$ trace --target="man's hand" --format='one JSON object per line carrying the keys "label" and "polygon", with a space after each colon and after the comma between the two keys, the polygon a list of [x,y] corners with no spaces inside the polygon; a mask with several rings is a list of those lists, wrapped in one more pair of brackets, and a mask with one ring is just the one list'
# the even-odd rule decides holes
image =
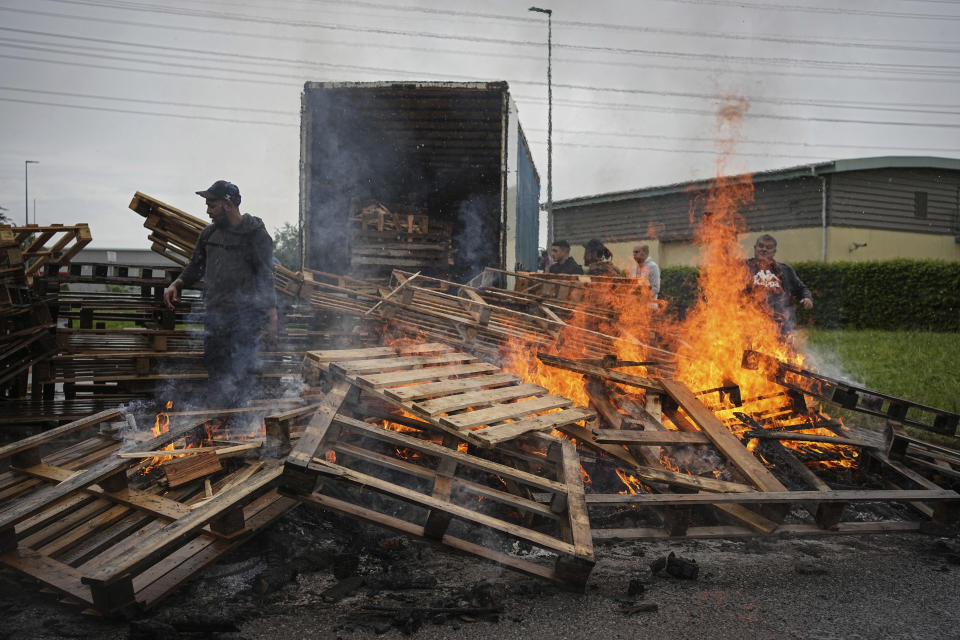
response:
{"label": "man's hand", "polygon": [[172,310],[175,309],[175,303],[179,301],[180,297],[180,286],[178,286],[179,279],[176,280],[163,291],[163,300],[167,307]]}
{"label": "man's hand", "polygon": [[800,300],[800,304],[806,309],[808,310],[812,309],[814,305],[812,299],[808,298],[804,298]]}

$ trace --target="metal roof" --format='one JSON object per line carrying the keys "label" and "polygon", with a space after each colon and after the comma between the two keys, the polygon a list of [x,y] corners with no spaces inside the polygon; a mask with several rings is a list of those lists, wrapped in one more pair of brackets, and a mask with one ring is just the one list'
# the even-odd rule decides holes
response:
{"label": "metal roof", "polygon": [[[747,174],[740,174],[727,177],[732,181],[750,181],[754,183],[788,179],[806,176],[816,176],[834,173],[895,168],[926,168],[943,169],[960,171],[960,159],[954,158],[923,156],[881,156],[876,157],[844,159]],[[613,192],[553,201],[553,210],[651,197],[708,187],[714,179],[703,179],[627,191]]]}

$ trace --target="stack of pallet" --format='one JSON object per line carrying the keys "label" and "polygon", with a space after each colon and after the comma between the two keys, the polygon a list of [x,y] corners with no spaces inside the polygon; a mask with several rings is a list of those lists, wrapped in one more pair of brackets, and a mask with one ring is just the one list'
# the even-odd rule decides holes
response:
{"label": "stack of pallet", "polygon": [[[153,423],[153,417],[128,415],[114,408],[0,448],[0,460],[11,462],[9,471],[0,475],[0,564],[20,572],[65,595],[71,601],[107,614],[123,611],[136,612],[151,607],[208,564],[230,552],[295,506],[297,501],[280,496],[274,487],[282,470],[277,459],[263,455],[263,436],[237,444],[229,433],[209,436],[211,424],[219,424],[239,411],[198,416],[171,414],[164,433],[154,436],[148,428],[137,428],[137,421]],[[273,425],[273,432],[290,437],[297,424],[310,417],[310,408],[281,405],[245,411],[247,417]],[[184,470],[183,461],[198,458],[214,461],[203,469]],[[162,466],[151,470],[148,466],[159,458]]]}
{"label": "stack of pallet", "polygon": [[63,249],[78,236],[69,231],[64,235],[66,242],[57,242],[54,249],[46,249],[44,243],[56,234],[49,235],[35,226],[24,228],[0,226],[0,397],[7,400],[24,397],[27,393],[29,369],[44,362],[56,352],[56,343],[52,333],[54,325],[48,306],[48,300],[39,287],[31,284],[33,274],[45,264],[55,264],[54,260],[68,259],[75,251]]}
{"label": "stack of pallet", "polygon": [[145,218],[144,227],[152,231],[148,238],[152,243],[151,250],[183,266],[188,263],[201,232],[209,223],[172,206],[137,191],[128,207]]}
{"label": "stack of pallet", "polygon": [[426,210],[398,204],[388,204],[372,201],[356,205],[351,215],[351,275],[357,277],[374,278],[388,275],[393,268],[402,268],[416,270],[427,270],[433,273],[446,272],[453,263],[452,224],[427,215]]}

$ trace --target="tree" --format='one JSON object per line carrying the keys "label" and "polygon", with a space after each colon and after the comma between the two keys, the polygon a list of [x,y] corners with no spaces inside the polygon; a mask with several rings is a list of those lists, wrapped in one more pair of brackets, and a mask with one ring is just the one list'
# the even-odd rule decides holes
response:
{"label": "tree", "polygon": [[274,245],[274,257],[285,267],[292,270],[299,270],[299,251],[298,247],[299,231],[299,227],[286,222],[284,226],[275,230],[273,239]]}
{"label": "tree", "polygon": [[4,213],[9,210],[8,209],[0,205],[0,223],[5,224],[12,224],[12,220]]}

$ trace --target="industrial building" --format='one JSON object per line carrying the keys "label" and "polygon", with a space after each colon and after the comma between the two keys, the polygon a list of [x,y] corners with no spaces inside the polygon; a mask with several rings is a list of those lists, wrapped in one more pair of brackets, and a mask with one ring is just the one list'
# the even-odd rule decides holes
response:
{"label": "industrial building", "polygon": [[[960,159],[939,157],[891,156],[840,160],[730,177],[729,183],[753,181],[755,199],[742,209],[746,230],[739,239],[747,250],[760,233],[772,233],[779,241],[778,259],[785,261],[858,261],[900,258],[960,260]],[[697,250],[692,244],[694,224],[705,212],[710,179],[662,186],[555,201],[553,207],[553,237],[581,246],[591,238],[601,238],[614,253],[614,262],[623,269],[632,263],[631,250],[638,240],[650,244],[651,257],[663,267],[697,263]],[[578,261],[582,258],[582,246],[574,248],[573,255]]]}

